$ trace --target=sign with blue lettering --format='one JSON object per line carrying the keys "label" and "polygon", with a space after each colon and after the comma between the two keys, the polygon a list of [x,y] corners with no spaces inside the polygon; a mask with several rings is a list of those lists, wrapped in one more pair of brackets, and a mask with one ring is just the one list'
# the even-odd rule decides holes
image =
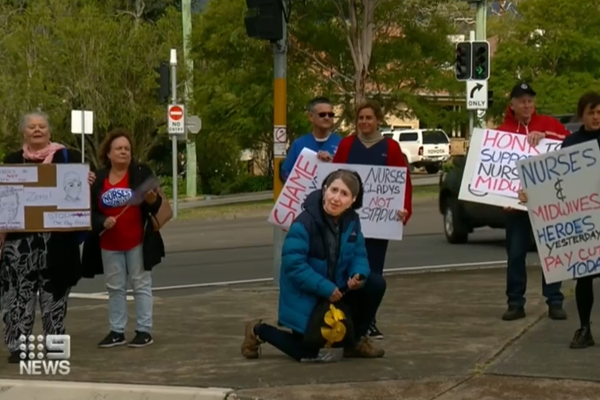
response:
{"label": "sign with blue lettering", "polygon": [[600,149],[596,140],[565,148],[558,151],[518,161],[517,168],[522,187],[528,198],[527,207],[544,273],[547,282],[552,283],[600,273]]}

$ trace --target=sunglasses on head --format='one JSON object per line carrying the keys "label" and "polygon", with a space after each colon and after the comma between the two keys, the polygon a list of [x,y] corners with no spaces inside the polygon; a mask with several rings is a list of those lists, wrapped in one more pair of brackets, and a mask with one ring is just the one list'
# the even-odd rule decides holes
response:
{"label": "sunglasses on head", "polygon": [[326,117],[333,118],[335,117],[335,113],[331,112],[322,112],[318,113],[318,115],[320,118],[324,118]]}

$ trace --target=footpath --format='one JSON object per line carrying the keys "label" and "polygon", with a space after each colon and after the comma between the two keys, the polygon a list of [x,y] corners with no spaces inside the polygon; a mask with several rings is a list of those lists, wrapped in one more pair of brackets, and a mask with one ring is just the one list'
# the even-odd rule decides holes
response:
{"label": "footpath", "polygon": [[[388,291],[379,319],[386,339],[378,343],[387,350],[386,358],[374,360],[348,360],[335,364],[300,364],[292,361],[265,344],[260,360],[245,360],[239,353],[244,322],[256,318],[265,318],[272,323],[276,317],[277,291],[270,286],[230,287],[192,295],[157,297],[155,304],[155,344],[143,349],[118,348],[98,349],[95,344],[107,333],[107,308],[105,302],[91,303],[71,302],[68,318],[68,332],[72,338],[71,375],[65,376],[37,377],[20,377],[18,365],[0,365],[0,400],[134,400],[223,400],[375,400],[383,399],[424,400],[568,400],[600,399],[600,347],[570,351],[568,344],[578,323],[573,298],[566,302],[569,321],[551,321],[546,316],[546,307],[540,293],[541,279],[539,267],[530,268],[527,319],[511,322],[500,321],[500,317],[505,309],[505,269],[399,275],[388,277]],[[573,292],[570,282],[564,292]],[[0,357],[9,356],[3,348]],[[133,337],[133,325],[127,335]],[[594,317],[600,317],[597,306]],[[130,316],[135,314],[131,303]]]}

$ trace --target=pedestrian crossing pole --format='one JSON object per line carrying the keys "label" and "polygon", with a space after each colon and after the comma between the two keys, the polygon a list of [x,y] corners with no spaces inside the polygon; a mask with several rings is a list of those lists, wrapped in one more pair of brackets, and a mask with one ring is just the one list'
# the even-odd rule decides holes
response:
{"label": "pedestrian crossing pole", "polygon": [[[274,105],[273,150],[274,159],[273,160],[273,175],[274,179],[273,186],[273,200],[276,201],[282,190],[283,184],[280,175],[280,168],[286,157],[287,126],[287,26],[285,4],[284,6],[282,22],[283,26],[283,32],[282,39],[273,44],[274,58]],[[280,274],[282,249],[285,233],[279,227],[274,227],[273,244],[273,282],[278,287]]]}

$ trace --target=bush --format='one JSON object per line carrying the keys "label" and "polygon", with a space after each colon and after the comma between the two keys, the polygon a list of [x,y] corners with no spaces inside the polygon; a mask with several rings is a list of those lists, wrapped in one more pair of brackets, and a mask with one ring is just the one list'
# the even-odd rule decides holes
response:
{"label": "bush", "polygon": [[[168,198],[172,198],[172,192],[173,182],[172,177],[162,176],[158,178],[162,189],[165,194]],[[186,196],[187,188],[186,180],[179,178],[177,188],[178,192],[178,197]]]}
{"label": "bush", "polygon": [[442,171],[444,172],[448,172],[455,167],[452,157],[442,165]]}
{"label": "bush", "polygon": [[233,182],[226,186],[220,194],[227,194],[248,193],[266,191],[273,190],[273,177],[267,176],[241,175]]}

